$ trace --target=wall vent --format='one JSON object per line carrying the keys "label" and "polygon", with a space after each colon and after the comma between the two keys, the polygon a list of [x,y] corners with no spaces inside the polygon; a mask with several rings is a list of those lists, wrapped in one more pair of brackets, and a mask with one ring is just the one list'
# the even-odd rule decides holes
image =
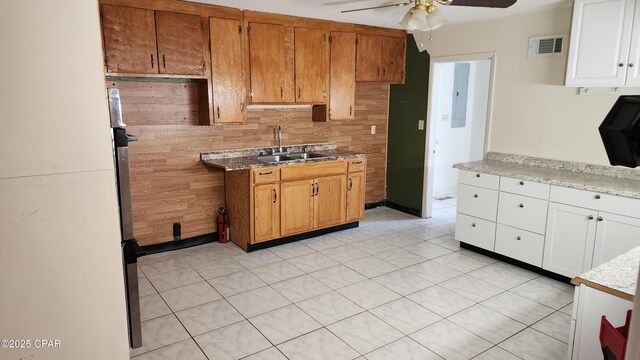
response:
{"label": "wall vent", "polygon": [[528,56],[529,58],[535,57],[552,56],[564,55],[565,51],[565,35],[552,35],[554,36],[532,37],[529,38]]}

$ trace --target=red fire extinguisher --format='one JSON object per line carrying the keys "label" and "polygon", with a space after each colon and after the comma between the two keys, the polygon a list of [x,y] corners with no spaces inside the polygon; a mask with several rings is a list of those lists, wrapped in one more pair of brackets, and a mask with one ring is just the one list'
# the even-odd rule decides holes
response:
{"label": "red fire extinguisher", "polygon": [[229,217],[224,208],[220,207],[218,210],[219,214],[217,217],[217,225],[218,241],[221,243],[227,243],[230,239],[230,222]]}

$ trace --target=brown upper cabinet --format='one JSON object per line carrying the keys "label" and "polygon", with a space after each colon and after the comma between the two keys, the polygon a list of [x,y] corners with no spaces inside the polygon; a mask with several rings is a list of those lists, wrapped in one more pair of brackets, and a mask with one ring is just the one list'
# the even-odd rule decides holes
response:
{"label": "brown upper cabinet", "polygon": [[109,5],[102,5],[102,19],[105,54],[105,62],[108,75],[119,74],[135,74],[144,75],[148,74],[181,75],[200,77],[205,76],[205,65],[203,59],[203,25],[201,16]]}
{"label": "brown upper cabinet", "polygon": [[240,20],[209,18],[211,58],[211,84],[214,108],[213,113],[213,123],[237,123],[244,122],[245,116],[245,100],[246,96],[243,61],[244,54],[243,50],[242,25]]}
{"label": "brown upper cabinet", "polygon": [[356,81],[365,82],[404,83],[405,51],[405,45],[406,39],[379,35],[357,34],[357,52]]}
{"label": "brown upper cabinet", "polygon": [[293,28],[282,25],[259,23],[248,23],[250,83],[250,97],[252,103],[290,103],[295,101],[293,86]]}
{"label": "brown upper cabinet", "polygon": [[329,116],[330,120],[345,120],[354,119],[356,52],[355,33],[343,32],[332,32],[330,44],[330,105]]}
{"label": "brown upper cabinet", "polygon": [[296,102],[301,103],[324,103],[327,95],[327,65],[328,39],[327,32],[321,29],[295,28],[295,73],[296,95]]}

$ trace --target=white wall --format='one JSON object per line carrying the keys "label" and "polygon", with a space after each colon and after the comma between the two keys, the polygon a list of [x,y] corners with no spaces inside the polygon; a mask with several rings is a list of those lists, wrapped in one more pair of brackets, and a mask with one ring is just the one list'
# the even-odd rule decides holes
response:
{"label": "white wall", "polygon": [[527,57],[528,37],[533,36],[561,34],[569,34],[572,10],[569,6],[557,9],[483,22],[447,25],[433,32],[433,40],[425,44],[433,60],[440,56],[448,56],[477,53],[496,52],[495,78],[490,125],[490,138],[488,150],[493,151],[607,165],[608,161],[597,128],[617,98],[611,95],[595,96],[579,96],[576,88],[564,87],[566,56],[531,58]]}
{"label": "white wall", "polygon": [[472,103],[470,104],[471,122],[470,138],[469,161],[481,160],[484,156],[485,150],[485,135],[488,105],[488,99],[490,84],[491,60],[481,60],[471,62],[472,64],[474,77],[473,82],[474,85]]}
{"label": "white wall", "polygon": [[0,4],[0,79],[0,104],[3,112],[0,136],[0,276],[0,339],[59,339],[62,347],[51,349],[0,349],[1,359],[128,359],[128,348],[117,202],[100,40],[98,4],[96,0],[3,0]]}

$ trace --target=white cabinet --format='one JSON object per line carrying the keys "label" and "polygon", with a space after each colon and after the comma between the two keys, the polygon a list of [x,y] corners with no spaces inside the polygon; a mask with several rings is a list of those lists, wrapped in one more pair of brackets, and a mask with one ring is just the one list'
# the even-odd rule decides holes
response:
{"label": "white cabinet", "polygon": [[535,266],[542,267],[542,263],[544,243],[544,236],[539,234],[500,224],[498,224],[496,229],[495,252]]}
{"label": "white cabinet", "polygon": [[498,207],[498,223],[522,229],[544,235],[546,226],[548,201],[504,192],[500,192],[500,197]]}
{"label": "white cabinet", "polygon": [[593,210],[555,203],[549,203],[547,226],[544,247],[543,268],[550,271],[569,277],[575,277],[590,269],[592,260],[596,229],[596,214]]}
{"label": "white cabinet", "polygon": [[468,185],[460,184],[458,190],[458,205],[457,212],[495,222],[497,212],[498,196],[498,192],[495,190],[486,189]]}
{"label": "white cabinet", "polygon": [[640,86],[640,78],[638,71],[640,56],[640,12],[633,14],[636,6],[635,0],[575,0],[567,65],[566,86],[587,87],[603,87]]}
{"label": "white cabinet", "polygon": [[494,251],[494,241],[496,229],[496,224],[493,222],[458,213],[456,219],[456,239],[464,242],[487,250]]}
{"label": "white cabinet", "polygon": [[596,234],[595,246],[593,254],[593,260],[591,266],[595,267],[603,263],[640,245],[640,219],[603,212],[598,212],[597,221],[598,219]]}

